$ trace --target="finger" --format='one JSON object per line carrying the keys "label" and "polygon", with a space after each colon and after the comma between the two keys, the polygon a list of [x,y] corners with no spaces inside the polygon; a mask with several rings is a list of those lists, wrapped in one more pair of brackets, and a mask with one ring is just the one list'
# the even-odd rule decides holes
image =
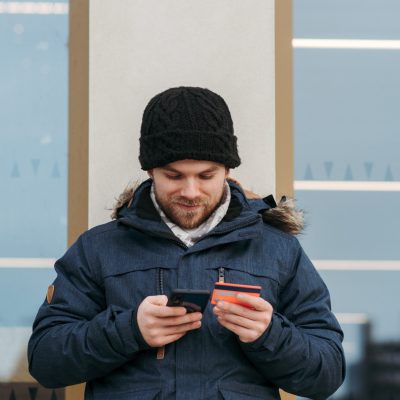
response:
{"label": "finger", "polygon": [[183,333],[175,334],[167,336],[162,339],[164,339],[162,343],[160,346],[166,345],[170,343],[172,343],[178,340],[183,337],[186,333],[186,332]]}
{"label": "finger", "polygon": [[220,320],[220,324],[237,335],[242,342],[246,343],[253,342],[259,338],[262,334],[265,331],[257,331],[253,329],[247,329],[236,325],[224,320]]}
{"label": "finger", "polygon": [[233,314],[224,314],[220,316],[221,320],[229,322],[247,329],[260,330],[264,329],[263,328],[263,324],[247,318]]}
{"label": "finger", "polygon": [[[229,314],[233,314],[241,316],[252,320],[257,321],[263,318],[259,311],[253,310],[243,306],[226,302],[219,301],[217,305],[214,308],[214,314],[218,315]],[[261,313],[265,315],[265,312]]]}
{"label": "finger", "polygon": [[[242,303],[243,303],[251,307],[251,309],[255,310],[256,311],[271,311],[272,313],[272,305],[267,301],[260,297],[251,296],[251,295],[243,293],[238,293],[235,297]],[[237,306],[235,304],[229,303],[225,301],[218,301],[218,306],[221,302],[226,307],[228,307],[228,304],[233,306]],[[235,307],[231,309],[233,310],[234,308],[237,312],[240,310]],[[239,307],[244,307],[242,306],[238,305]]]}
{"label": "finger", "polygon": [[155,296],[149,296],[144,300],[151,304],[160,306],[164,306],[167,304],[168,300],[167,296],[163,295],[159,295]]}
{"label": "finger", "polygon": [[159,323],[163,326],[175,326],[189,323],[196,322],[201,320],[203,316],[200,312],[195,312],[197,313],[188,313],[182,316],[178,316],[170,317],[160,318]]}
{"label": "finger", "polygon": [[201,321],[197,321],[189,323],[176,326],[166,327],[165,327],[160,330],[160,336],[165,336],[182,333],[192,330],[199,329],[201,326]]}
{"label": "finger", "polygon": [[188,311],[183,307],[171,307],[167,306],[155,305],[151,304],[150,307],[151,307],[150,312],[153,316],[164,318],[165,317],[177,317],[185,315]]}
{"label": "finger", "polygon": [[201,322],[197,320],[197,322],[179,326],[177,327],[170,327],[153,330],[152,331],[147,341],[153,347],[159,347],[176,340],[185,335],[188,331],[197,329],[201,327]]}
{"label": "finger", "polygon": [[248,329],[234,324],[222,318],[218,318],[219,323],[226,328],[234,333],[240,337],[245,336],[243,337],[247,337],[247,335],[251,334],[251,331]]}
{"label": "finger", "polygon": [[255,310],[260,311],[267,311],[271,309],[272,309],[272,305],[262,298],[253,296],[243,293],[238,293],[236,296],[237,299],[242,302],[247,304],[255,309]]}

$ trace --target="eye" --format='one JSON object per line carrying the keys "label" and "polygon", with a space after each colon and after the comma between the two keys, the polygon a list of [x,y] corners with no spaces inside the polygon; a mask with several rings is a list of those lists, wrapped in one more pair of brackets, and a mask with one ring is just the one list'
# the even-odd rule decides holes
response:
{"label": "eye", "polygon": [[166,175],[167,178],[171,180],[177,180],[181,178],[181,176],[179,175]]}
{"label": "eye", "polygon": [[200,179],[204,180],[208,180],[213,178],[215,176],[213,175],[200,175]]}

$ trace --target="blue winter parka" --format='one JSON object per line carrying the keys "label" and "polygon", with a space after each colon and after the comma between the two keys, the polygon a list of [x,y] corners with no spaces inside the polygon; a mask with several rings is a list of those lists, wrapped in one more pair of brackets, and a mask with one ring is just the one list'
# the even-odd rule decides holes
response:
{"label": "blue winter parka", "polygon": [[[232,197],[226,217],[210,232],[189,249],[176,237],[161,219],[150,198],[151,181],[147,180],[136,190],[132,200],[120,209],[116,220],[86,231],[55,264],[56,274],[53,297],[44,301],[37,314],[28,348],[29,367],[32,375],[45,387],[58,387],[86,382],[85,399],[90,400],[171,399],[223,399],[228,400],[279,399],[279,389],[313,399],[325,399],[337,389],[344,379],[345,367],[342,345],[343,334],[331,310],[328,290],[296,238],[273,227],[263,221],[260,202],[247,200],[240,187],[230,182]],[[157,359],[157,349],[149,347],[141,335],[136,318],[137,308],[146,296],[168,294],[175,288],[212,290],[221,273],[226,282],[262,286],[261,296],[273,306],[274,311],[271,323],[263,335],[253,343],[242,343],[236,335],[219,324],[209,303],[204,313],[201,328],[190,332],[176,342],[166,346],[164,359]]]}

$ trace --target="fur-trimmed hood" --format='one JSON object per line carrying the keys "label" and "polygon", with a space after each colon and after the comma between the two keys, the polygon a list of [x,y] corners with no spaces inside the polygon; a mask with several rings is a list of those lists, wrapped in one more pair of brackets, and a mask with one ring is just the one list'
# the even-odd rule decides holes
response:
{"label": "fur-trimmed hood", "polygon": [[[304,212],[296,207],[293,199],[283,196],[277,205],[272,195],[263,198],[253,193],[243,189],[237,181],[228,178],[228,182],[240,188],[246,196],[251,207],[254,207],[262,216],[264,222],[286,233],[294,235],[300,234],[304,227]],[[116,200],[111,215],[112,219],[118,219],[120,210],[126,206],[129,207],[136,190],[140,185],[140,181],[133,184],[126,187]]]}

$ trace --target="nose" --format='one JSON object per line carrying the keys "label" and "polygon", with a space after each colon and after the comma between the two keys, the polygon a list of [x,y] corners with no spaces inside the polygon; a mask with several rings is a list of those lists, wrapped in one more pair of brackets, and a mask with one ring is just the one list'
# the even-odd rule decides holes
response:
{"label": "nose", "polygon": [[189,199],[193,199],[197,198],[200,194],[199,186],[197,182],[195,180],[189,179],[185,180],[181,189],[181,196],[186,198]]}

